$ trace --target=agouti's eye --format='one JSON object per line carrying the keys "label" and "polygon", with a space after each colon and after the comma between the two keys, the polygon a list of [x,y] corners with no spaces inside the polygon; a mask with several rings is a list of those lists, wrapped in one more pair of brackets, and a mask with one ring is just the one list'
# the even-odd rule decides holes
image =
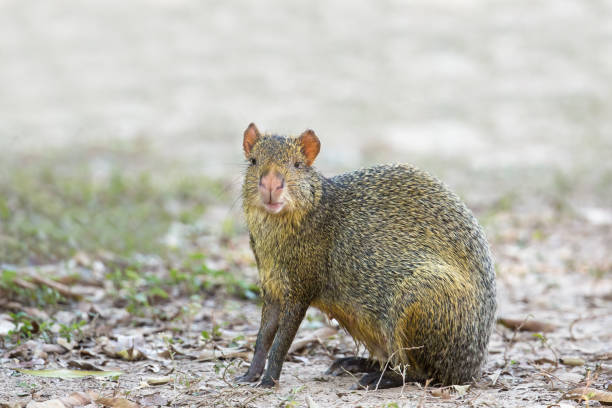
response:
{"label": "agouti's eye", "polygon": [[250,160],[250,164],[252,165],[256,165],[257,161],[255,158],[251,158]]}
{"label": "agouti's eye", "polygon": [[302,163],[298,161],[297,160],[294,164],[295,168],[300,168],[302,167]]}

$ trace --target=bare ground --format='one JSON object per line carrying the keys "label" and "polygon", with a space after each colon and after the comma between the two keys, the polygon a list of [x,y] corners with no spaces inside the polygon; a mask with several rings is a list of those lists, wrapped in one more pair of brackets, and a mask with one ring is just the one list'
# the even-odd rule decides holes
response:
{"label": "bare ground", "polygon": [[[114,261],[93,258],[81,253],[66,264],[47,267],[56,278],[76,273],[86,282],[76,283],[71,288],[91,299],[57,306],[50,316],[60,321],[75,321],[89,313],[87,323],[69,346],[75,348],[44,351],[43,340],[24,342],[5,351],[1,373],[5,380],[0,388],[0,398],[7,403],[63,397],[74,391],[101,390],[103,394],[123,396],[142,405],[181,406],[305,406],[308,397],[320,406],[381,406],[395,402],[400,406],[435,405],[446,406],[546,406],[561,402],[573,407],[574,402],[562,399],[570,390],[586,385],[602,391],[609,385],[612,367],[610,349],[612,318],[610,311],[612,287],[609,277],[611,267],[606,245],[612,240],[611,228],[553,211],[529,214],[514,210],[497,212],[487,226],[498,265],[499,316],[537,325],[529,331],[516,331],[498,324],[492,339],[483,377],[472,384],[465,394],[456,389],[438,389],[409,383],[402,389],[371,391],[349,391],[355,380],[349,376],[333,377],[322,374],[334,358],[355,353],[355,346],[345,333],[322,333],[321,328],[331,324],[315,310],[311,311],[295,341],[310,339],[302,348],[292,353],[284,368],[279,387],[271,391],[236,385],[231,378],[245,368],[258,326],[259,308],[255,303],[230,296],[222,287],[212,287],[195,301],[175,287],[170,300],[159,299],[139,317],[127,313],[121,296],[114,294],[102,271],[112,267]],[[254,272],[245,236],[239,236],[207,245],[203,252],[210,251],[209,265],[224,270],[242,270],[254,280]],[[67,367],[92,368],[119,369],[126,373],[116,379],[42,379],[13,371],[18,368]],[[113,353],[133,347],[146,355],[145,360],[128,362]],[[157,276],[164,276],[167,265],[152,262],[147,266],[141,266],[141,275],[153,270]],[[156,377],[165,377],[161,385],[151,385],[146,382]],[[20,304],[5,304],[8,309],[29,311]],[[210,334],[210,340],[201,336],[202,330]],[[230,352],[228,360],[216,358]],[[574,364],[572,358],[582,359]]]}

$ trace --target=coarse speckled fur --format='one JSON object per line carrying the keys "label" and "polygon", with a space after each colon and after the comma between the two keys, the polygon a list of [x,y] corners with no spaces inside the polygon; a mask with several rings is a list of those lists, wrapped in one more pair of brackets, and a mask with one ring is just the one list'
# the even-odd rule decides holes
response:
{"label": "coarse speckled fur", "polygon": [[[283,361],[308,306],[314,306],[336,319],[357,341],[365,345],[373,359],[383,363],[390,358],[392,364],[408,365],[408,379],[417,380],[434,379],[435,383],[456,384],[468,382],[477,377],[484,360],[496,309],[494,271],[487,241],[475,218],[459,198],[439,181],[426,173],[408,165],[381,165],[327,178],[305,163],[314,160],[301,139],[259,134],[254,127],[255,136],[245,151],[248,160],[256,159],[247,167],[243,188],[243,203],[253,251],[257,261],[264,302],[262,321],[253,362],[243,380],[252,381],[262,373],[267,355],[268,367],[261,384],[268,387],[278,381]],[[286,182],[286,207],[280,214],[270,214],[262,207],[257,188],[260,176],[268,171],[276,171]]]}

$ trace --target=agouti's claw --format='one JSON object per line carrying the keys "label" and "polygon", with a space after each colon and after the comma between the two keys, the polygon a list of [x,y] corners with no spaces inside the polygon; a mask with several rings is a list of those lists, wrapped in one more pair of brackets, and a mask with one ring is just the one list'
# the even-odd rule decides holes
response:
{"label": "agouti's claw", "polygon": [[261,388],[271,388],[275,386],[276,385],[276,381],[272,379],[272,378],[268,376],[264,376],[260,382],[256,385],[256,387]]}
{"label": "agouti's claw", "polygon": [[360,390],[364,389],[368,390],[390,388],[397,387],[403,385],[403,378],[397,374],[387,371],[383,374],[379,371],[375,372],[371,372],[366,374],[356,383],[351,386],[350,390]]}
{"label": "agouti's claw", "polygon": [[333,363],[324,374],[327,375],[337,376],[340,374],[339,371],[339,366],[336,360],[336,362]]}
{"label": "agouti's claw", "polygon": [[328,375],[337,376],[349,373],[371,372],[376,370],[375,365],[377,364],[373,361],[362,357],[347,357],[345,358],[340,358],[335,360],[330,367],[330,368],[324,373]]}
{"label": "agouti's claw", "polygon": [[358,383],[360,382],[355,382],[357,383],[353,383],[349,388],[349,390],[362,390],[365,388]]}

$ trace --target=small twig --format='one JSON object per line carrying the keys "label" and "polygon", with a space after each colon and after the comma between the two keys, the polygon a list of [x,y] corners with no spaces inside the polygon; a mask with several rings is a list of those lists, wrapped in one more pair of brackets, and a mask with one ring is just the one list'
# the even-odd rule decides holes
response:
{"label": "small twig", "polygon": [[519,324],[513,332],[513,334],[510,340],[508,341],[504,350],[504,365],[501,370],[505,370],[508,366],[510,361],[509,360],[508,355],[510,350],[515,343],[519,332],[524,325],[528,319],[532,317],[532,315],[527,315],[523,321]]}
{"label": "small twig", "polygon": [[406,373],[409,365],[405,364],[403,366],[403,369],[401,373],[402,377],[402,386],[400,394],[400,398],[403,398],[404,394],[404,391],[406,383]]}
{"label": "small twig", "polygon": [[573,341],[579,340],[575,336],[573,332],[574,326],[578,323],[584,320],[591,319],[595,319],[609,316],[609,314],[590,314],[592,315],[585,316],[581,316],[575,319],[570,323],[569,328],[570,339]]}
{"label": "small twig", "polygon": [[38,287],[37,286],[31,283],[20,278],[14,278],[13,281],[14,284],[24,289],[30,290],[34,290]]}
{"label": "small twig", "polygon": [[235,360],[233,360],[228,363],[230,364],[225,365],[224,370],[222,375],[222,379],[226,384],[232,388],[236,388],[239,387],[235,384],[230,383],[226,378],[226,375],[228,370],[235,362]]}
{"label": "small twig", "polygon": [[[587,370],[585,386],[581,388],[581,395],[579,397],[580,400],[584,400],[585,402],[585,407],[589,408],[590,404],[589,405],[590,398],[588,394],[587,395],[587,390],[589,390],[591,384],[594,379],[591,376],[591,370]],[[567,396],[572,391],[574,391],[580,389],[580,388],[577,388],[570,391],[565,392],[560,398],[557,402],[559,403],[561,400],[571,398]]]}
{"label": "small twig", "polygon": [[359,380],[353,373],[349,371],[345,368],[341,366],[340,368],[347,374],[349,374],[353,379],[358,381]]}
{"label": "small twig", "polygon": [[254,394],[250,396],[242,401],[236,406],[241,407],[245,407],[256,399],[260,397],[265,395],[269,395],[273,393],[273,391],[265,390],[253,390]]}
{"label": "small twig", "polygon": [[417,408],[422,408],[424,405],[424,401],[426,396],[427,391],[426,391],[429,385],[432,381],[434,379],[427,379],[423,388],[422,387],[423,392],[421,396],[417,405]]}
{"label": "small twig", "polygon": [[584,318],[581,316],[572,321],[569,326],[569,330],[570,338],[572,341],[576,341],[576,337],[574,336],[573,329],[574,325],[576,324]]}
{"label": "small twig", "polygon": [[82,298],[82,295],[74,292],[64,284],[55,281],[51,279],[45,278],[33,273],[29,273],[28,276],[33,282],[38,284],[47,286],[61,294],[62,296],[78,300]]}
{"label": "small twig", "polygon": [[479,393],[475,395],[475,396],[471,398],[467,401],[466,400],[466,405],[472,406],[475,400],[479,398],[482,394],[482,392]]}
{"label": "small twig", "polygon": [[395,354],[401,351],[405,351],[424,348],[423,347],[425,346],[419,346],[415,347],[411,347],[401,348],[392,353],[388,358],[385,364],[381,373],[381,375],[376,385],[375,390],[378,390],[378,388],[386,370],[389,364],[389,363]]}

